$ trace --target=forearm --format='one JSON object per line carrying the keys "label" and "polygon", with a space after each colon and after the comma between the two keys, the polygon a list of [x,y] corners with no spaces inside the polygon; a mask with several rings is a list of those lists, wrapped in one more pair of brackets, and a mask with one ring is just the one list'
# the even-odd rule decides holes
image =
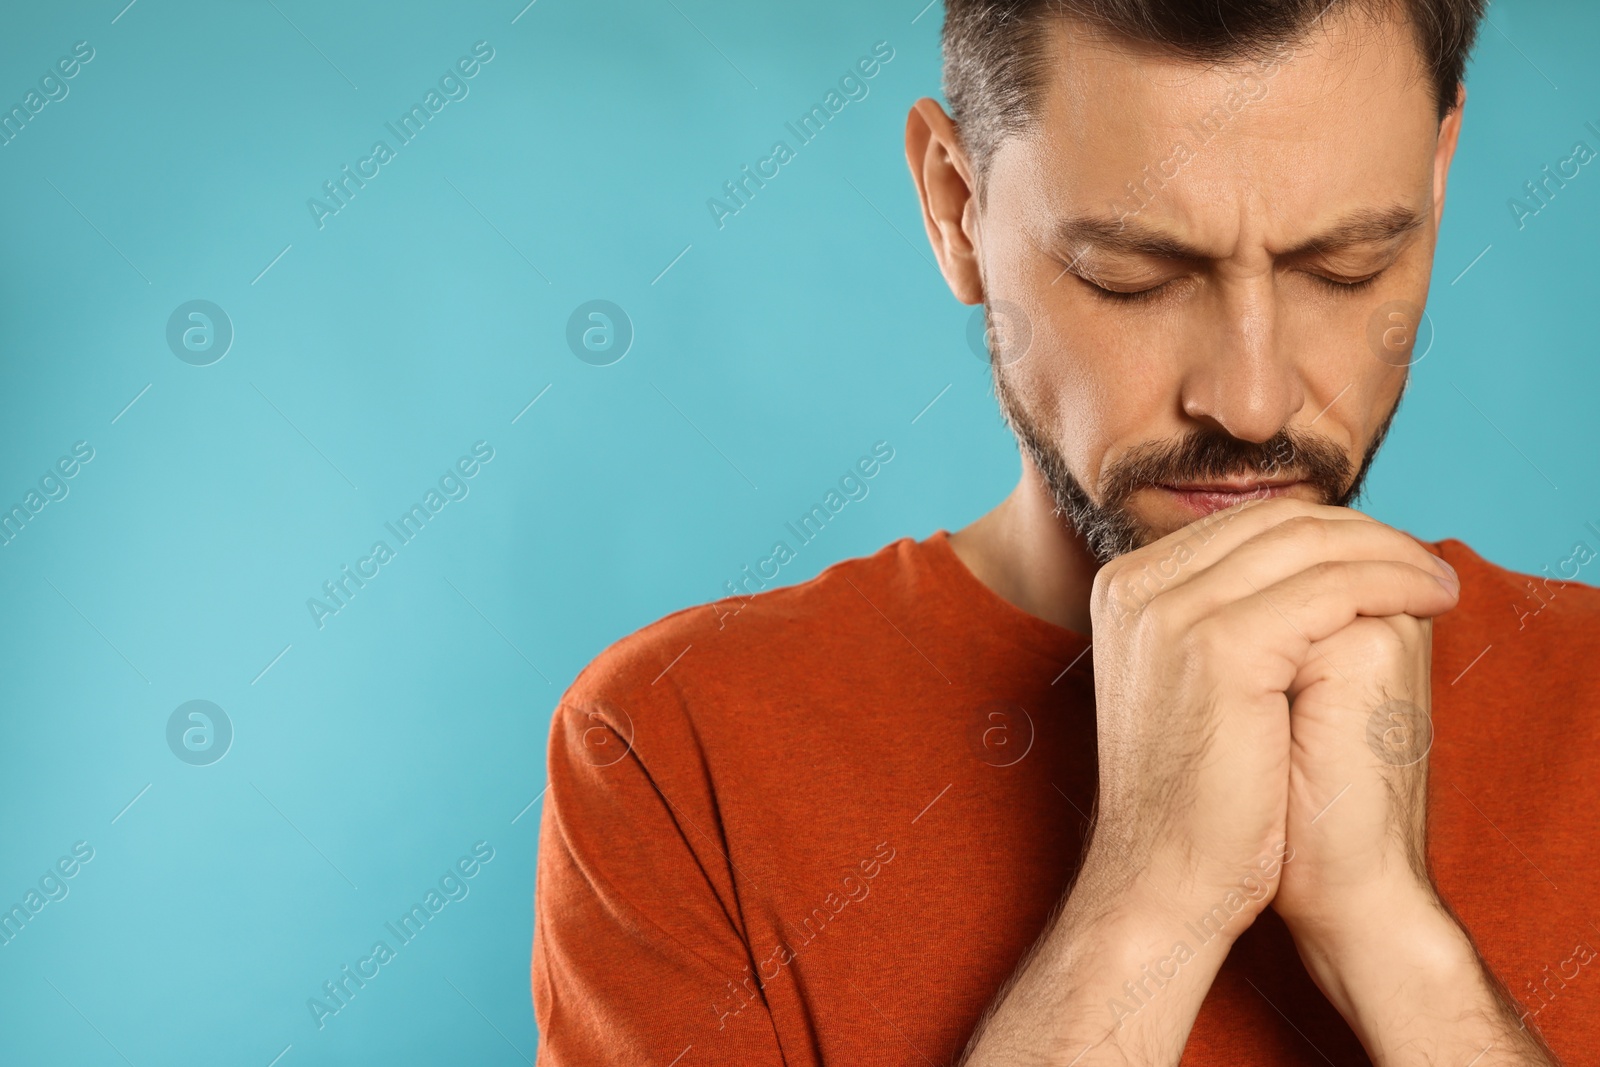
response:
{"label": "forearm", "polygon": [[1465,931],[1436,899],[1408,903],[1402,913],[1392,910],[1340,937],[1338,949],[1319,949],[1314,938],[1301,944],[1302,957],[1315,980],[1357,1034],[1376,1067],[1446,1064],[1498,1067],[1559,1064],[1535,1031],[1523,1025],[1514,1002],[1478,955]]}
{"label": "forearm", "polygon": [[976,1032],[961,1067],[1087,1067],[1104,1064],[1177,1064],[1202,1001],[1239,930],[1226,931],[1203,943],[1185,926],[1183,909],[1127,890],[1108,891],[1080,878],[1055,918],[1003,989]]}

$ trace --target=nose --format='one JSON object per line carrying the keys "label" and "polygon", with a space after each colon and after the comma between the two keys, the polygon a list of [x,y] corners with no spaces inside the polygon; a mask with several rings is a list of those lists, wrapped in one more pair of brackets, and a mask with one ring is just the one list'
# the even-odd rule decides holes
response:
{"label": "nose", "polygon": [[1243,441],[1262,443],[1283,428],[1306,401],[1301,371],[1283,339],[1283,330],[1275,300],[1273,272],[1269,269],[1246,276],[1221,279],[1213,286],[1206,313],[1192,321],[1188,349],[1193,354],[1182,377],[1180,402],[1185,416]]}

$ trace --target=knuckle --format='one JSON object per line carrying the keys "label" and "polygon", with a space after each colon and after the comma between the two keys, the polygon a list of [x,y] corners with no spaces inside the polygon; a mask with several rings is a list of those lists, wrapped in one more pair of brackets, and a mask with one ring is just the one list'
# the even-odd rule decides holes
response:
{"label": "knuckle", "polygon": [[1233,643],[1229,637],[1224,623],[1215,616],[1208,616],[1188,627],[1178,640],[1180,659],[1188,663],[1211,664],[1217,662],[1221,653]]}
{"label": "knuckle", "polygon": [[1108,598],[1111,585],[1121,568],[1121,561],[1113,561],[1102,566],[1095,575],[1091,588],[1091,598],[1093,603],[1098,604],[1103,602]]}
{"label": "knuckle", "polygon": [[1398,663],[1408,655],[1410,643],[1397,627],[1386,619],[1370,618],[1360,618],[1350,625],[1349,643],[1364,661],[1376,665]]}
{"label": "knuckle", "polygon": [[1091,586],[1091,596],[1096,602],[1105,599],[1109,593],[1111,585],[1119,576],[1126,565],[1127,557],[1124,555],[1102,565],[1096,573]]}
{"label": "knuckle", "polygon": [[1150,580],[1148,568],[1124,564],[1116,568],[1115,572],[1107,575],[1108,568],[1103,568],[1095,582],[1097,599],[1104,608],[1111,612],[1138,613],[1150,604],[1159,590]]}
{"label": "knuckle", "polygon": [[1326,521],[1313,513],[1304,512],[1293,515],[1278,526],[1282,536],[1298,542],[1308,542],[1318,548],[1326,547],[1330,539],[1330,530]]}
{"label": "knuckle", "polygon": [[1161,643],[1165,644],[1176,631],[1176,620],[1171,598],[1153,600],[1143,611],[1140,618],[1143,634]]}
{"label": "knuckle", "polygon": [[1293,497],[1282,496],[1267,499],[1263,506],[1272,508],[1275,513],[1285,516],[1284,521],[1291,521],[1296,518],[1316,516],[1319,505]]}
{"label": "knuckle", "polygon": [[1306,569],[1306,573],[1311,580],[1318,583],[1335,582],[1349,577],[1349,565],[1346,561],[1325,559],[1314,563]]}

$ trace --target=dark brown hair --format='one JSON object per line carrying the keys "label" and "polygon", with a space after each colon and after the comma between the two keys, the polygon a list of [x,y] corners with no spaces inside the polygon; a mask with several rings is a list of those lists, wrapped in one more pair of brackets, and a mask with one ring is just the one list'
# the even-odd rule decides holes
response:
{"label": "dark brown hair", "polygon": [[1038,96],[1047,80],[1051,61],[1045,31],[1051,18],[1070,17],[1117,38],[1151,45],[1199,62],[1240,62],[1270,56],[1279,45],[1304,37],[1330,11],[1356,9],[1377,18],[1392,12],[1410,21],[1442,120],[1451,110],[1487,0],[950,0],[946,0],[942,35],[945,96],[981,185],[994,151],[1004,138],[1021,130],[1033,119]]}

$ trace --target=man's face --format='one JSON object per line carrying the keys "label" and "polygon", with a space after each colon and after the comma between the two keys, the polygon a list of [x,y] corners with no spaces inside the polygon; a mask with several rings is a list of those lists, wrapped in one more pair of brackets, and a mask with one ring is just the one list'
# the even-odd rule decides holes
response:
{"label": "man's face", "polygon": [[976,262],[994,328],[996,390],[1005,415],[1062,509],[1103,562],[1251,495],[1286,495],[1341,505],[1353,498],[1406,384],[1409,348],[1426,295],[1451,138],[1441,138],[1437,110],[1408,27],[1329,15],[1308,37],[1268,59],[1223,67],[1196,63],[1091,35],[1064,19],[1051,31],[1052,70],[1036,123],[995,152],[974,226]]}

